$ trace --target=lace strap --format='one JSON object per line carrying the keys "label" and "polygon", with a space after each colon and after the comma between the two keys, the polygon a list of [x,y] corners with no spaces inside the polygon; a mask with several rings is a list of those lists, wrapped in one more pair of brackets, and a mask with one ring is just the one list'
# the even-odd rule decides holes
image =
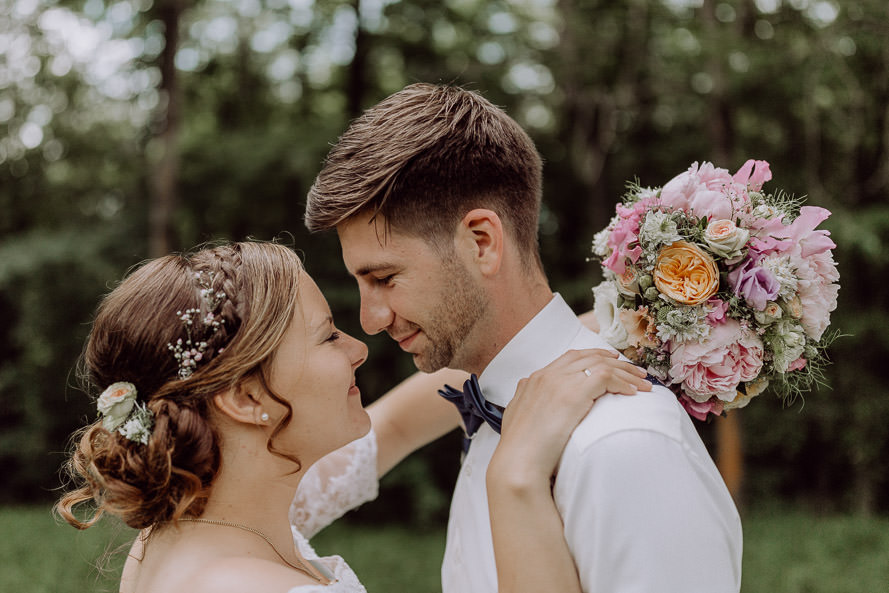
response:
{"label": "lace strap", "polygon": [[312,466],[303,477],[291,505],[289,515],[291,525],[308,539],[350,510],[376,497],[378,493],[377,458],[377,442],[375,433],[372,429],[367,435],[327,455]]}

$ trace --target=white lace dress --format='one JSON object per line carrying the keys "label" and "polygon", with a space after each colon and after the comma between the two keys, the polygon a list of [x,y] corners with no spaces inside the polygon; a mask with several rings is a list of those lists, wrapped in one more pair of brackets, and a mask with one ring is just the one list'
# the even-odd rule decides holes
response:
{"label": "white lace dress", "polygon": [[378,494],[377,461],[377,444],[375,435],[372,429],[369,434],[326,456],[311,467],[302,479],[290,508],[289,516],[295,544],[303,556],[323,572],[327,572],[334,581],[328,585],[305,585],[292,588],[288,593],[366,593],[366,590],[348,564],[339,556],[319,557],[307,540],[352,508],[375,498]]}

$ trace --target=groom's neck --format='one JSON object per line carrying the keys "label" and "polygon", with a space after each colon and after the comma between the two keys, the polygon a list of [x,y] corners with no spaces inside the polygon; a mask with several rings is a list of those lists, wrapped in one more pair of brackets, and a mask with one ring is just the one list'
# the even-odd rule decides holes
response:
{"label": "groom's neck", "polygon": [[463,365],[466,371],[480,375],[496,356],[553,298],[553,293],[544,275],[536,272],[532,275],[525,273],[495,284],[489,288],[489,314],[486,321],[472,337],[475,347],[471,349],[475,355]]}

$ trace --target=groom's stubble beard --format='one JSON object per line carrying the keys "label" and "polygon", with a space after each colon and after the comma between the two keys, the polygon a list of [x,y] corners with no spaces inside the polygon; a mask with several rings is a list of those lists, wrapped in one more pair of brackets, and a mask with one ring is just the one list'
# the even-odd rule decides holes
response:
{"label": "groom's stubble beard", "polygon": [[425,325],[421,327],[430,345],[426,351],[414,356],[414,363],[420,371],[430,373],[445,368],[465,368],[467,359],[472,358],[475,347],[474,341],[479,322],[485,317],[490,305],[484,290],[461,263],[445,258],[442,268],[442,273],[446,281],[442,282],[435,307],[431,309]]}

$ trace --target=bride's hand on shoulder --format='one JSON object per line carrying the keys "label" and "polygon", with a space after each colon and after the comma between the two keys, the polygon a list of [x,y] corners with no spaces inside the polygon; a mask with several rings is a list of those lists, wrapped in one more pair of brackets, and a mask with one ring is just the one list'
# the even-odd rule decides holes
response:
{"label": "bride's hand on shoulder", "polygon": [[498,480],[506,477],[517,486],[539,483],[548,484],[570,435],[589,411],[596,399],[606,393],[632,395],[640,391],[650,391],[652,386],[646,379],[646,371],[628,362],[619,360],[617,353],[602,349],[571,350],[545,367],[519,382],[515,396],[504,412],[501,439],[489,468],[489,473],[499,474]]}

